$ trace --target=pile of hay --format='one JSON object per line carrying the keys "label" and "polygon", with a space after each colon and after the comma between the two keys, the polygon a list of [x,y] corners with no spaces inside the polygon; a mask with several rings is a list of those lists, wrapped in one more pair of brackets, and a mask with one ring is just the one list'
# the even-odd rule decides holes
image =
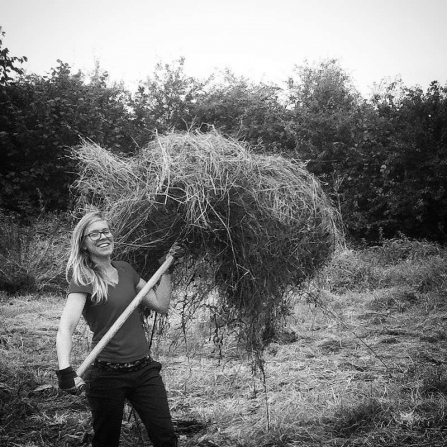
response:
{"label": "pile of hay", "polygon": [[[148,275],[158,266],[157,259],[178,239],[188,241],[189,273],[194,272],[197,281],[208,281],[218,289],[222,307],[232,320],[241,323],[250,346],[260,346],[274,327],[276,319],[284,312],[285,294],[294,286],[298,286],[314,274],[331,256],[340,237],[337,228],[338,216],[316,179],[301,165],[278,156],[255,155],[239,142],[224,137],[216,132],[206,134],[194,133],[170,134],[159,137],[133,157],[120,157],[97,145],[85,142],[74,152],[80,167],[79,177],[74,186],[82,205],[93,205],[108,212],[115,232],[120,258],[128,260],[143,274]],[[191,300],[205,300],[203,294],[197,293]]]}

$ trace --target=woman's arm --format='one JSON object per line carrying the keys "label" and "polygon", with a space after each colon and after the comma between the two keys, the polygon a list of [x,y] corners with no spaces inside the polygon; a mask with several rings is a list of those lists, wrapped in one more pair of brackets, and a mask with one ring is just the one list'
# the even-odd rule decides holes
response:
{"label": "woman's arm", "polygon": [[[151,288],[148,293],[143,297],[142,302],[145,306],[152,310],[165,315],[168,311],[170,303],[172,287],[171,278],[171,273],[166,273],[161,276],[160,281],[155,291]],[[147,282],[142,279],[141,278],[137,286],[137,292],[140,292],[146,283]]]}
{"label": "woman's arm", "polygon": [[[160,280],[156,289],[151,289],[142,300],[142,303],[150,309],[162,314],[166,314],[168,312],[170,303],[172,288],[171,276],[173,263],[171,267],[162,275]],[[184,245],[178,243],[174,243],[167,253],[176,260],[183,257],[185,253],[185,249]],[[147,282],[142,279],[141,278],[137,286],[137,290],[139,293],[146,283]],[[165,257],[164,257],[159,260],[160,263],[164,263]]]}
{"label": "woman's arm", "polygon": [[59,369],[62,370],[70,366],[72,361],[70,361],[72,346],[72,336],[80,319],[86,300],[86,293],[69,293],[65,306],[60,319],[56,340],[56,346],[59,365]]}

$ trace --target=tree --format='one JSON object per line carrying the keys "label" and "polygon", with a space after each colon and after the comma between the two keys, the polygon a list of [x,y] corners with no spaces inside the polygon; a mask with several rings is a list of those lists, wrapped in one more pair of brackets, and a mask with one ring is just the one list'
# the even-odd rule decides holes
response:
{"label": "tree", "polygon": [[136,142],[141,147],[153,138],[156,132],[162,134],[172,130],[181,131],[191,128],[195,122],[194,115],[194,105],[200,99],[204,87],[208,81],[200,81],[185,74],[184,66],[185,58],[180,58],[174,65],[158,63],[155,69],[155,73],[139,85],[136,93],[131,102],[131,108],[133,112],[133,123]]}
{"label": "tree", "polygon": [[251,143],[252,148],[273,153],[287,152],[293,145],[293,140],[287,133],[287,122],[288,118],[287,111],[279,99],[283,91],[275,85],[253,83],[243,77],[239,78],[228,70],[223,73],[223,78],[209,87],[196,104],[194,111],[196,121],[200,128],[206,130],[208,126],[213,126],[228,136]]}
{"label": "tree", "polygon": [[293,134],[296,142],[295,150],[296,156],[309,161],[308,167],[312,172],[328,181],[333,177],[337,170],[337,166],[345,160],[349,151],[355,144],[362,126],[362,100],[359,94],[354,88],[350,77],[340,66],[337,60],[326,60],[313,67],[307,64],[295,68],[295,76],[288,79],[288,107],[291,111],[290,130]]}
{"label": "tree", "polygon": [[394,237],[400,233],[417,238],[425,238],[442,242],[446,242],[447,206],[447,90],[435,81],[425,93],[419,87],[407,88],[399,78],[393,81],[384,81],[377,86],[369,104],[363,108],[363,133],[349,152],[345,164],[337,164],[343,181],[340,191],[340,203],[346,225],[353,236],[376,240],[381,236]]}
{"label": "tree", "polygon": [[27,59],[25,56],[19,57],[13,57],[9,56],[9,48],[3,48],[3,38],[5,37],[5,33],[0,25],[0,85],[4,85],[11,81],[14,78],[9,74],[12,72],[19,75],[23,75],[23,71],[21,68],[17,67],[17,63],[21,64],[27,61]]}
{"label": "tree", "polygon": [[390,232],[401,231],[412,237],[433,239],[442,242],[446,242],[447,210],[447,89],[437,82],[433,82],[425,93],[418,87],[408,88],[398,81],[385,86],[372,98],[379,117],[387,123],[381,127],[382,133],[383,151],[381,168],[382,184],[382,195],[375,200],[383,208],[386,221],[385,228]]}
{"label": "tree", "polygon": [[0,99],[3,105],[0,115],[0,143],[3,161],[0,167],[0,184],[2,192],[0,199],[0,207],[26,215],[36,214],[42,211],[65,210],[69,205],[69,188],[74,178],[76,169],[68,155],[71,149],[80,143],[81,136],[113,150],[126,153],[133,149],[130,121],[128,117],[126,101],[126,91],[120,86],[107,87],[107,73],[98,73],[89,80],[80,72],[73,74],[69,65],[59,61],[59,65],[53,69],[49,77],[41,77],[34,75],[24,76],[0,88]]}

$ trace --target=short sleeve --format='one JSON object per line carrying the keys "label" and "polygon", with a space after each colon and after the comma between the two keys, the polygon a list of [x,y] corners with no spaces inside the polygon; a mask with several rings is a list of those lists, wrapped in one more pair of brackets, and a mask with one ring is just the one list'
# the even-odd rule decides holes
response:
{"label": "short sleeve", "polygon": [[129,265],[129,266],[131,270],[132,277],[133,283],[135,287],[137,286],[140,280],[140,276],[130,264]]}
{"label": "short sleeve", "polygon": [[79,284],[75,282],[73,278],[72,278],[68,287],[67,295],[71,293],[85,293],[89,295],[91,295],[93,290],[92,288],[92,284],[82,285]]}

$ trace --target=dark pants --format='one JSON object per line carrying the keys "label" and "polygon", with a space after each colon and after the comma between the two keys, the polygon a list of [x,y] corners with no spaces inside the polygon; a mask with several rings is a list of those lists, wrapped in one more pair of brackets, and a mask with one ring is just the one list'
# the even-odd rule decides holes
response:
{"label": "dark pants", "polygon": [[127,372],[101,370],[96,366],[92,367],[87,378],[87,395],[91,406],[94,432],[93,447],[117,447],[119,443],[125,399],[129,401],[140,417],[146,428],[149,437],[154,447],[177,447],[177,438],[175,434],[168,405],[166,391],[160,374],[161,364],[152,360],[148,365],[137,371]]}

